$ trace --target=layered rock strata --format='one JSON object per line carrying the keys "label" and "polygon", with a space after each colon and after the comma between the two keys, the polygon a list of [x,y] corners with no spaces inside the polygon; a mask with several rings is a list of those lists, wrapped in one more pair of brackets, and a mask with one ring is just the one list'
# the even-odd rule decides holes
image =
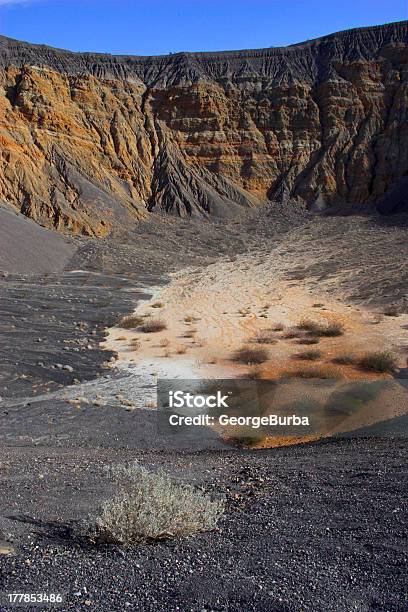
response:
{"label": "layered rock strata", "polygon": [[267,200],[296,199],[318,210],[337,203],[346,203],[356,208],[376,203],[397,181],[408,174],[408,21],[376,27],[348,31],[284,48],[214,53],[185,53],[156,57],[114,56],[71,52],[0,38],[0,198],[48,228],[103,237],[115,229],[130,228],[134,222],[157,209],[180,215],[201,214],[231,217],[244,207],[258,206]]}

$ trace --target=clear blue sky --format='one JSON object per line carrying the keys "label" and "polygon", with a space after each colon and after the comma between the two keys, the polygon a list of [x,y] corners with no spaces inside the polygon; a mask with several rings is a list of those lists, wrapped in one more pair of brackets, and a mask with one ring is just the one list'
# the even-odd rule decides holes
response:
{"label": "clear blue sky", "polygon": [[345,29],[408,19],[408,0],[0,0],[0,33],[15,38],[80,51],[91,51],[148,55],[182,51],[218,50],[252,48],[286,45]]}

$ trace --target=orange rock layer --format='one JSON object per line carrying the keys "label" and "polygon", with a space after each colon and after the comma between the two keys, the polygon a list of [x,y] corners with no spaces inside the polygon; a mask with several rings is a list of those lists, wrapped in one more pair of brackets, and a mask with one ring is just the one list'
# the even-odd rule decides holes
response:
{"label": "orange rock layer", "polygon": [[43,225],[63,231],[99,236],[128,228],[156,207],[182,215],[195,214],[234,215],[240,207],[257,205],[268,200],[291,198],[318,209],[337,203],[359,206],[377,201],[395,181],[408,174],[408,30],[406,22],[380,28],[352,31],[285,49],[219,54],[179,54],[165,58],[117,58],[76,54],[0,39],[0,197]]}

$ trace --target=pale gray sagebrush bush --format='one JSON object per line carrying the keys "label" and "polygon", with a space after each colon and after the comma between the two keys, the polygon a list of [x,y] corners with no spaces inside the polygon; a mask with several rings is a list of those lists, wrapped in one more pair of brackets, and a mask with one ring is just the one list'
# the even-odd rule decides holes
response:
{"label": "pale gray sagebrush bush", "polygon": [[144,541],[187,536],[202,531],[214,529],[224,510],[224,504],[220,501],[215,501],[190,484],[177,483],[162,471],[155,473],[146,469],[136,461],[129,466],[121,465],[107,468],[108,475],[118,483],[119,491],[117,495],[104,503],[100,514],[96,519],[96,531],[103,540],[129,546]]}

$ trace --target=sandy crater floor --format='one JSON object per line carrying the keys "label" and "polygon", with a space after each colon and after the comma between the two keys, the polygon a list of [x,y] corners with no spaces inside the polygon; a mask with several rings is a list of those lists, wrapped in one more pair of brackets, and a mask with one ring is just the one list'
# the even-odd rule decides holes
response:
{"label": "sandy crater floor", "polygon": [[[402,366],[408,341],[407,329],[408,316],[388,317],[358,306],[343,303],[338,292],[328,292],[323,288],[318,294],[306,280],[286,279],[286,272],[274,254],[269,257],[263,253],[256,257],[247,254],[238,256],[232,261],[220,261],[203,269],[188,269],[173,275],[171,284],[161,290],[156,290],[151,300],[140,304],[135,314],[162,320],[168,328],[157,333],[150,334],[113,327],[109,331],[105,346],[118,352],[119,363],[132,362],[139,364],[147,361],[160,366],[160,370],[169,371],[170,375],[187,373],[186,364],[191,364],[192,373],[207,374],[212,371],[217,378],[228,374],[236,376],[248,369],[230,361],[234,350],[250,341],[259,330],[269,330],[280,323],[287,329],[296,326],[303,318],[322,323],[341,322],[345,329],[344,335],[333,338],[322,338],[317,346],[322,352],[320,363],[327,363],[338,354],[346,352],[358,355],[367,351],[390,350],[400,357]],[[271,359],[266,365],[267,371],[277,373],[300,365],[291,356],[304,349],[296,338],[286,340],[284,330],[275,332],[276,343],[268,347]],[[140,344],[136,350],[132,350],[131,342],[136,338]],[[355,378],[358,374],[354,371],[350,377]],[[348,377],[349,368],[342,373]]]}
{"label": "sandy crater floor", "polygon": [[[258,378],[279,379],[283,373],[304,369],[320,368],[346,380],[371,380],[390,375],[380,375],[364,372],[354,365],[336,365],[331,362],[334,358],[345,354],[359,357],[370,351],[390,351],[395,355],[401,367],[406,363],[408,338],[407,333],[408,315],[384,316],[381,312],[342,302],[340,290],[329,290],[323,284],[318,292],[315,284],[289,271],[286,258],[276,250],[272,253],[261,250],[255,253],[248,253],[226,260],[220,260],[204,269],[188,269],[173,275],[171,283],[163,289],[155,291],[152,299],[139,305],[135,314],[150,320],[161,320],[167,328],[157,333],[144,333],[137,329],[128,330],[117,327],[110,328],[105,347],[118,352],[118,367],[132,367],[161,378],[235,378],[244,377],[254,370],[254,366],[238,363],[233,359],[234,351],[243,346],[262,347],[268,351],[268,361],[256,367]],[[405,390],[394,384],[388,397],[382,396],[381,405],[343,425],[344,430],[383,420],[385,415],[404,413],[407,402]],[[343,336],[320,338],[318,343],[310,346],[303,344],[304,334],[290,339],[286,335],[305,319],[323,324],[340,323],[344,326]],[[307,350],[319,350],[322,355],[315,361],[300,360],[296,355]],[[255,334],[265,330],[271,335],[271,343],[263,344],[254,343]]]}

